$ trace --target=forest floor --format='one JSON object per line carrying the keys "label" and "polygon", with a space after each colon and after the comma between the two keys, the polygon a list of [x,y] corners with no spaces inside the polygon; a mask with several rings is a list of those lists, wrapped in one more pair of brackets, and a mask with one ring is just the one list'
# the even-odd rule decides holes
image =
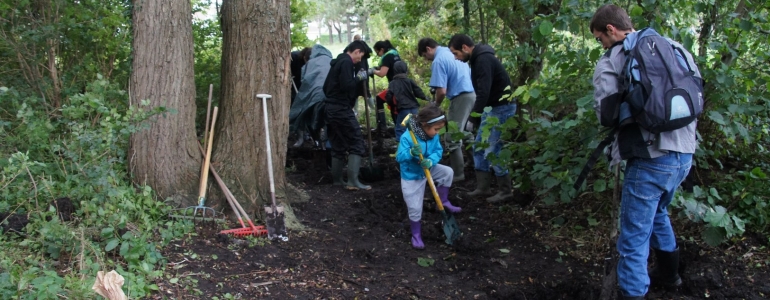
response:
{"label": "forest floor", "polygon": [[[462,239],[453,246],[445,245],[440,216],[428,191],[423,216],[424,251],[411,248],[406,208],[401,196],[399,175],[395,161],[388,154],[396,151],[391,148],[376,155],[375,166],[384,170],[386,179],[371,183],[370,191],[348,191],[331,184],[330,174],[321,156],[306,144],[302,149],[289,149],[287,164],[288,182],[309,194],[309,201],[291,204],[296,216],[306,230],[291,232],[288,242],[268,242],[263,239],[238,239],[218,235],[219,230],[233,228],[236,224],[222,225],[201,224],[197,228],[197,235],[188,240],[173,242],[163,252],[169,262],[167,277],[158,280],[160,291],[153,299],[442,299],[599,299],[606,261],[615,250],[610,242],[608,204],[577,200],[567,204],[547,205],[538,202],[528,203],[526,195],[517,195],[517,203],[489,204],[482,198],[469,198],[463,194],[474,188],[475,180],[472,168],[465,168],[466,180],[453,186],[450,193],[451,202],[464,208],[456,217],[463,234]],[[675,290],[651,287],[647,299],[765,299],[770,297],[767,238],[749,235],[714,249],[699,241],[699,226],[676,216],[672,221],[679,238],[681,252],[680,271],[684,285]]]}

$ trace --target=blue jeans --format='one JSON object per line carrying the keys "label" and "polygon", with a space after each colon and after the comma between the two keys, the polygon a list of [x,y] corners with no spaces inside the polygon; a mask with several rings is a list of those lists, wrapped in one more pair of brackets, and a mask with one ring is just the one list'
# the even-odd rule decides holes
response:
{"label": "blue jeans", "polygon": [[413,108],[411,109],[399,109],[397,117],[394,128],[395,130],[395,139],[397,142],[400,141],[400,138],[402,134],[406,131],[406,127],[402,126],[401,124],[406,116],[413,113],[413,117],[416,117],[418,110],[417,108]]}
{"label": "blue jeans", "polygon": [[[486,157],[491,153],[498,154],[502,148],[503,144],[500,140],[501,132],[499,126],[494,126],[490,131],[487,141],[489,145],[487,148],[481,148],[474,144],[473,148],[474,152],[473,157],[475,170],[485,172],[489,172],[493,170],[496,176],[503,176],[508,174],[508,170],[507,166],[491,165]],[[476,133],[475,142],[478,143],[482,141],[482,135],[483,129],[487,122],[487,117],[495,117],[499,120],[498,124],[502,124],[515,115],[517,107],[517,103],[513,103],[505,105],[501,105],[493,108],[489,113],[484,112],[481,117],[481,121]]]}
{"label": "blue jeans", "polygon": [[676,250],[676,240],[667,211],[667,207],[672,201],[675,191],[690,171],[692,160],[692,154],[670,152],[663,156],[650,159],[635,158],[628,160],[626,167],[622,193],[620,219],[621,230],[617,243],[617,249],[620,255],[617,268],[618,283],[622,292],[625,296],[645,296],[650,283],[647,271],[647,261],[650,248],[670,252]]}

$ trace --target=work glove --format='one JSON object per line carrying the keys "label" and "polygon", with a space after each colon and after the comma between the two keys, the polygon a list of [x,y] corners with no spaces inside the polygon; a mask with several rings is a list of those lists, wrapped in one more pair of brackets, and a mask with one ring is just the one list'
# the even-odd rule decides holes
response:
{"label": "work glove", "polygon": [[410,154],[415,157],[419,157],[422,151],[421,146],[419,145],[414,145],[410,150]]}
{"label": "work glove", "polygon": [[474,132],[478,127],[480,124],[480,118],[476,117],[470,117],[466,123],[465,130],[466,131],[470,132]]}
{"label": "work glove", "polygon": [[432,160],[427,158],[424,158],[420,163],[421,167],[422,167],[425,169],[429,169],[434,165]]}
{"label": "work glove", "polygon": [[374,68],[370,68],[367,70],[367,74],[370,76],[374,74],[375,69]]}
{"label": "work glove", "polygon": [[357,81],[362,81],[367,80],[368,75],[367,70],[361,69],[356,73],[355,77]]}

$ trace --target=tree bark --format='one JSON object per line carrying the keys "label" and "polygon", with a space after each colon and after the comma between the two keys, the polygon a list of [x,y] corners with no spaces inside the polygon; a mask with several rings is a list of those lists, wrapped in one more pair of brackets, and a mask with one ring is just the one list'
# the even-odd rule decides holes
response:
{"label": "tree bark", "polygon": [[480,33],[481,37],[481,43],[483,44],[487,44],[487,40],[486,35],[487,35],[486,28],[487,27],[485,21],[483,9],[484,1],[480,0],[477,0],[477,6],[479,14]]}
{"label": "tree bark", "polygon": [[212,158],[222,178],[248,213],[262,212],[261,206],[270,202],[270,189],[268,173],[263,107],[260,99],[256,98],[256,94],[270,94],[273,98],[267,100],[268,118],[275,184],[277,195],[285,203],[285,167],[290,95],[290,72],[289,65],[290,43],[290,19],[289,0],[253,1],[225,0],[222,5],[222,23],[223,37],[220,109],[221,122],[217,124]]}
{"label": "tree bark", "polygon": [[132,134],[130,139],[129,160],[133,183],[146,184],[152,187],[160,198],[172,198],[177,205],[193,205],[198,195],[198,186],[201,164],[195,133],[195,96],[191,4],[185,0],[158,0],[152,1],[134,0],[133,17],[133,71],[129,81],[130,100],[132,105],[139,105],[142,101],[149,100],[149,108],[163,106],[178,112],[155,117],[149,124],[151,128]]}

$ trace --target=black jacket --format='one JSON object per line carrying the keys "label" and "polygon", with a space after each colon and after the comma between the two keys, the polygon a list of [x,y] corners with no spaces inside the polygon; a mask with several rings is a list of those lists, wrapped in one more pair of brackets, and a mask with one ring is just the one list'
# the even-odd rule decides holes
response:
{"label": "black jacket", "polygon": [[511,90],[505,91],[506,87],[511,85],[510,77],[505,69],[495,55],[494,49],[487,45],[480,44],[475,46],[472,52],[469,64],[471,68],[471,77],[476,96],[473,112],[481,113],[486,106],[494,107],[511,103],[504,99],[500,99],[509,94]]}
{"label": "black jacket", "polygon": [[342,53],[330,62],[331,67],[324,83],[323,90],[326,96],[325,103],[345,106],[352,109],[355,103],[357,96],[357,86],[359,83],[355,77],[355,71],[354,64],[350,56],[346,53]]}
{"label": "black jacket", "polygon": [[[402,61],[397,61],[392,69],[394,70],[394,75],[391,81],[390,79],[385,101],[391,105],[395,102],[397,110],[416,108],[418,108],[419,104],[416,99],[428,100],[426,96],[419,86],[411,79],[407,77],[407,65]],[[394,97],[396,101],[392,101]]]}

